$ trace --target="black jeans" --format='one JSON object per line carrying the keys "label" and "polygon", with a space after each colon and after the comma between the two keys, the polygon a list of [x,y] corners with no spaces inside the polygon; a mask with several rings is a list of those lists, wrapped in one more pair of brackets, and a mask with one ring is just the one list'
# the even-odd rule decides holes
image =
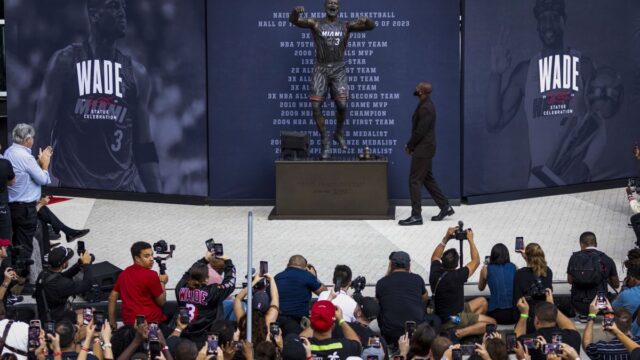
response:
{"label": "black jeans", "polygon": [[10,209],[8,204],[0,204],[0,239],[12,240],[12,227],[11,214]]}
{"label": "black jeans", "polygon": [[65,225],[47,206],[44,206],[39,209],[36,216],[42,221],[47,224],[51,224],[52,227],[55,232],[58,233],[61,231],[68,235],[69,235],[72,229]]}

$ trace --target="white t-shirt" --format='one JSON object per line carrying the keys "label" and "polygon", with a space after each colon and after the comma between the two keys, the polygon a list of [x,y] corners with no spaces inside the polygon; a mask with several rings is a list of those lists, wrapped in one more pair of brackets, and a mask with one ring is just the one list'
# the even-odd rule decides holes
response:
{"label": "white t-shirt", "polygon": [[[9,345],[14,348],[20,350],[27,352],[28,341],[28,329],[29,325],[25,323],[14,321],[11,326],[7,335],[7,339],[5,339],[5,344]],[[26,360],[27,357],[13,353],[12,351],[5,347],[2,352],[2,354],[8,353],[13,354],[20,360]],[[9,320],[5,319],[0,321],[0,337],[4,332],[5,327]]]}
{"label": "white t-shirt", "polygon": [[[344,320],[347,322],[351,322],[355,321],[355,317],[354,313],[357,305],[356,301],[351,297],[344,290],[340,290],[336,297],[332,301],[333,304],[340,307],[342,311]],[[327,300],[330,294],[330,291],[324,291],[318,296],[318,300]]]}

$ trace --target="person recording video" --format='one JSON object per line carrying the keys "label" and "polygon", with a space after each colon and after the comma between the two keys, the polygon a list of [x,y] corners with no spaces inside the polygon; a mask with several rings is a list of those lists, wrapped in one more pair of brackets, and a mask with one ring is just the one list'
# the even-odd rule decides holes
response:
{"label": "person recording video", "polygon": [[[188,327],[182,331],[181,336],[196,342],[200,347],[205,341],[208,333],[212,331],[211,326],[214,320],[220,319],[223,314],[222,301],[234,291],[236,280],[236,270],[232,260],[222,255],[217,256],[208,250],[204,257],[195,262],[179,281],[176,287],[176,298],[181,308],[186,308],[189,314],[177,314],[181,317],[180,322],[185,323],[185,315],[188,315]],[[207,285],[209,273],[208,265],[215,257],[224,260],[224,277],[222,283]]]}
{"label": "person recording video", "polygon": [[[91,289],[93,282],[93,275],[90,265],[92,261],[91,255],[86,249],[79,257],[78,262],[69,268],[69,261],[74,255],[73,249],[62,247],[55,247],[48,255],[48,260],[49,268],[42,271],[38,276],[36,282],[36,290],[34,294],[37,304],[39,317],[43,321],[60,321],[65,314],[65,311],[72,310],[68,297],[80,295],[87,292]],[[82,280],[75,280],[72,278],[80,272],[84,272]]]}

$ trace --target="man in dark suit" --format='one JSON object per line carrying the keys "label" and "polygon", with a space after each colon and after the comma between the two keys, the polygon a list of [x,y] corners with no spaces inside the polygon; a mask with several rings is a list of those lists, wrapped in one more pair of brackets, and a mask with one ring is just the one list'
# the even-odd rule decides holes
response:
{"label": "man in dark suit", "polygon": [[440,189],[432,173],[432,160],[435,154],[435,126],[436,114],[434,105],[430,98],[432,90],[432,84],[425,82],[421,82],[416,87],[414,95],[419,97],[420,101],[412,117],[412,135],[405,147],[405,151],[412,156],[409,179],[412,210],[411,216],[404,220],[399,221],[399,225],[421,225],[423,222],[421,214],[421,190],[423,183],[440,209],[440,213],[432,217],[431,221],[440,221],[446,217],[455,214],[447,199]]}

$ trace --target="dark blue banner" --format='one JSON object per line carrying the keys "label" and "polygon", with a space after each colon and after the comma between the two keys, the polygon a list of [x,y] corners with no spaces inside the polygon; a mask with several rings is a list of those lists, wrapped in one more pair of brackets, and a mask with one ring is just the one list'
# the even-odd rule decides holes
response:
{"label": "dark blue banner", "polygon": [[[320,18],[325,16],[323,1],[295,0],[270,1],[249,0],[217,3],[208,7],[209,96],[210,150],[210,195],[215,199],[272,199],[275,195],[274,160],[279,158],[280,131],[310,132],[312,156],[319,157],[319,136],[314,123],[309,100],[309,82],[314,62],[314,49],[310,31],[289,24],[289,14],[295,6],[305,6],[305,16]],[[341,20],[354,20],[360,16],[368,16],[378,24],[372,32],[352,32],[346,51],[347,76],[349,95],[346,129],[348,149],[344,151],[332,144],[333,157],[356,157],[366,146],[376,155],[387,157],[390,161],[389,176],[390,198],[408,198],[409,156],[404,153],[404,145],[410,136],[412,115],[418,101],[412,94],[418,82],[425,80],[434,84],[433,98],[437,111],[437,152],[433,170],[447,197],[459,198],[460,179],[459,168],[460,156],[459,69],[459,7],[457,1],[416,0],[406,1],[378,0],[352,0],[341,2]],[[335,108],[329,98],[323,105],[330,133],[335,129]]]}
{"label": "dark blue banner", "polygon": [[484,1],[465,1],[464,24],[464,195],[476,195],[535,188],[545,188],[615,179],[637,175],[637,165],[632,156],[632,150],[640,132],[634,118],[638,112],[638,69],[640,64],[638,42],[638,2],[630,0],[541,0],[533,1],[488,0]]}
{"label": "dark blue banner", "polygon": [[74,188],[207,196],[206,92],[204,0],[130,0],[100,1],[70,0],[5,1],[9,129],[19,122],[33,124],[36,131],[35,153],[38,147],[53,146],[54,151],[50,168],[54,186]]}

